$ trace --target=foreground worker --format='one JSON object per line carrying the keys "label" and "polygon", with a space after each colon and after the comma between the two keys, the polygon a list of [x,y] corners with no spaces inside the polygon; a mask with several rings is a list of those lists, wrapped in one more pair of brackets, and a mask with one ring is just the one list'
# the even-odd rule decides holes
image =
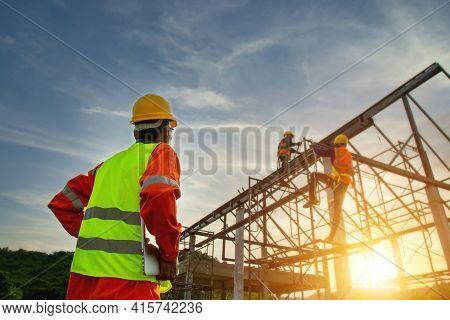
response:
{"label": "foreground worker", "polygon": [[281,165],[281,167],[286,169],[287,171],[289,160],[290,162],[291,155],[292,153],[299,154],[301,153],[292,147],[296,146],[300,146],[302,142],[296,142],[298,143],[293,142],[294,135],[293,132],[289,131],[285,131],[283,137],[278,146],[277,157],[278,155],[278,160]]}
{"label": "foreground worker", "polygon": [[331,158],[332,166],[332,173],[328,174],[317,172],[311,173],[309,187],[309,200],[304,206],[304,208],[309,208],[320,203],[316,195],[317,182],[321,181],[325,183],[333,189],[334,207],[332,218],[331,216],[330,235],[324,240],[332,242],[338,228],[342,214],[342,206],[348,186],[352,183],[353,170],[352,155],[347,149],[348,139],[345,135],[341,134],[335,137],[334,146],[324,146],[313,143],[312,147],[314,151],[318,156]]}
{"label": "foreground worker", "polygon": [[[160,96],[149,94],[137,100],[133,107],[131,124],[134,124],[134,134],[136,142],[127,149],[116,154],[92,170],[86,175],[80,175],[68,181],[63,190],[55,196],[48,205],[67,232],[78,239],[72,263],[66,299],[160,299],[160,292],[170,289],[170,282],[176,278],[178,249],[181,226],[177,221],[176,199],[181,196],[179,185],[180,169],[177,155],[169,145],[172,130],[177,124],[167,101]],[[148,231],[153,235],[159,248],[146,243],[148,249],[159,255],[160,276],[144,275],[142,261],[141,217]]]}

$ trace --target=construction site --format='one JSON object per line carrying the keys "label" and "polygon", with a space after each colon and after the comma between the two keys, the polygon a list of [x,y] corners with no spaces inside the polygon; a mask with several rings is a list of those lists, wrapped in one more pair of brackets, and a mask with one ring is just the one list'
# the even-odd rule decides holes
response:
{"label": "construction site", "polygon": [[[180,271],[173,289],[185,299],[193,299],[199,291],[206,293],[205,299],[356,299],[355,286],[361,279],[360,272],[367,278],[366,286],[375,290],[381,288],[376,274],[383,273],[382,266],[387,264],[394,272],[391,278],[382,280],[382,287],[397,291],[397,298],[409,298],[409,290],[424,288],[445,299],[436,287],[450,282],[449,176],[448,157],[432,145],[440,144],[448,147],[449,137],[439,125],[440,120],[432,118],[427,111],[431,106],[423,105],[415,97],[415,90],[435,77],[447,87],[449,75],[438,63],[434,63],[365,110],[339,128],[330,133],[318,143],[331,146],[336,134],[344,134],[350,139],[349,148],[352,154],[355,171],[353,187],[348,189],[345,204],[333,243],[322,241],[329,229],[333,198],[331,187],[319,183],[318,193],[321,204],[304,210],[303,205],[307,198],[311,172],[328,172],[332,169],[329,159],[318,157],[311,147],[311,142],[304,137],[300,152],[289,162],[287,170],[280,168],[261,180],[248,176],[248,185],[202,218],[182,231],[180,249]],[[391,112],[402,112],[404,123],[395,125],[407,129],[406,138],[393,136],[391,130],[382,129],[379,124]],[[369,133],[376,152],[364,153]],[[433,134],[433,144],[425,139],[424,131]]]}

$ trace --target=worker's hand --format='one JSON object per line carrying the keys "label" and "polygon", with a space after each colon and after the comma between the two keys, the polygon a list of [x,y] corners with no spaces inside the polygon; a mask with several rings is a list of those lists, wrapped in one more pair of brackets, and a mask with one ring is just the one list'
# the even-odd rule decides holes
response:
{"label": "worker's hand", "polygon": [[160,257],[160,253],[158,248],[155,245],[151,244],[149,239],[145,237],[146,247],[150,254],[151,254],[157,257],[159,261],[160,267],[160,274],[156,278],[161,281],[166,280],[174,281],[178,273],[178,260],[172,261],[174,262],[164,260]]}
{"label": "worker's hand", "polygon": [[158,277],[157,275],[157,280],[168,280],[173,281],[176,279],[178,271],[178,262],[177,260],[173,261],[165,261],[164,259],[160,259],[160,273]]}
{"label": "worker's hand", "polygon": [[149,253],[154,256],[158,258],[158,260],[159,260],[160,253],[159,255],[159,249],[154,245],[150,243],[150,239],[149,238],[145,238],[146,248]]}

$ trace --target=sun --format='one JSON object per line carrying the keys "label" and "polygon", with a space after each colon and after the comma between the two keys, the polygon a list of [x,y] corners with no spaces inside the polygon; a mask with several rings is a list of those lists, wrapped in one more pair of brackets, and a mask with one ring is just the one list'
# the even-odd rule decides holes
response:
{"label": "sun", "polygon": [[387,285],[386,280],[388,280],[396,277],[397,273],[397,269],[392,256],[392,252],[383,245],[379,244],[372,247],[373,250],[368,251],[364,254],[359,255],[355,260],[354,258],[351,264],[352,273],[355,274],[353,281],[356,281],[355,286],[362,287],[378,287]]}
{"label": "sun", "polygon": [[391,260],[394,260],[387,254],[386,250],[383,250],[383,246],[374,246],[373,249],[377,252],[372,252],[369,254],[370,258],[369,259],[368,268],[370,275],[371,280],[375,283],[379,285],[384,284],[386,280],[396,277],[396,268],[395,263]]}

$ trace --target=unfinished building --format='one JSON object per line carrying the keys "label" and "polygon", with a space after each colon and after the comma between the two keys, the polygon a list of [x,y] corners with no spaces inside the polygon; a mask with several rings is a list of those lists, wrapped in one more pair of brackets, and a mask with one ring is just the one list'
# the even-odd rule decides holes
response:
{"label": "unfinished building", "polygon": [[[438,146],[449,146],[449,137],[444,131],[414,96],[414,90],[436,76],[446,86],[449,75],[439,64],[434,63],[350,121],[321,140],[320,143],[330,145],[337,134],[343,133],[351,139],[349,149],[353,153],[355,172],[353,188],[348,189],[343,214],[334,243],[330,244],[320,240],[328,230],[333,192],[324,185],[318,187],[322,205],[305,210],[302,206],[307,197],[309,173],[313,171],[330,171],[330,161],[315,156],[308,140],[304,140],[302,153],[291,160],[287,171],[279,169],[263,179],[249,178],[247,188],[183,231],[181,239],[184,254],[175,288],[183,292],[186,299],[190,299],[194,290],[212,290],[232,291],[234,299],[303,299],[310,297],[321,299],[333,298],[346,299],[352,298],[352,289],[359,277],[353,266],[369,265],[373,259],[383,259],[395,267],[395,277],[384,282],[407,297],[409,289],[415,286],[430,287],[448,281],[450,277],[449,180],[448,159]],[[383,129],[383,118],[390,112],[402,112],[406,137],[391,136],[395,130]],[[376,154],[364,154],[364,137],[370,137],[377,148]],[[205,259],[197,252],[202,252],[217,259]],[[217,242],[222,243],[220,252],[214,249]],[[424,138],[431,133],[433,142]],[[235,254],[228,257],[230,251]]]}

